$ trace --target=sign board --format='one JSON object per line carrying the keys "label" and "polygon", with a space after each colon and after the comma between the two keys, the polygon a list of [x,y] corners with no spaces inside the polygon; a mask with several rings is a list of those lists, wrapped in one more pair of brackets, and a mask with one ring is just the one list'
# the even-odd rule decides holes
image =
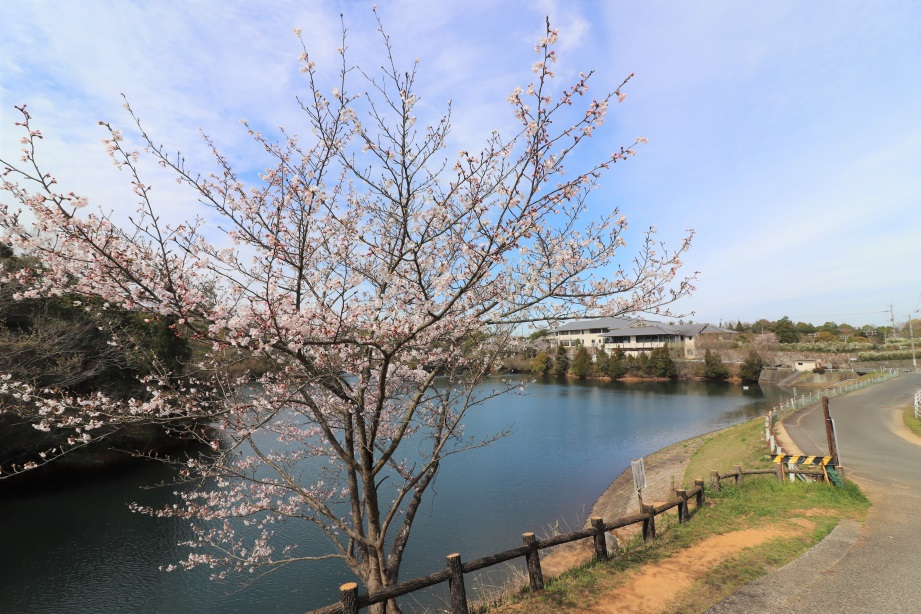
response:
{"label": "sign board", "polygon": [[638,494],[640,490],[647,487],[647,483],[643,458],[631,460],[631,466],[635,489]]}

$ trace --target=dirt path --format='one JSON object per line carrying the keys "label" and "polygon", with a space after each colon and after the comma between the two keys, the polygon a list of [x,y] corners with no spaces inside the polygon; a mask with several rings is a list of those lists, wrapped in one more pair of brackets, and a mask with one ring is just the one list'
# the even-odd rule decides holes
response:
{"label": "dirt path", "polygon": [[783,527],[771,526],[732,532],[707,538],[698,544],[683,550],[674,556],[659,562],[645,565],[631,575],[623,585],[598,595],[598,604],[588,608],[571,610],[575,612],[598,614],[652,614],[660,612],[683,591],[692,587],[693,583],[704,576],[713,568],[748,548],[759,545],[775,537],[788,536],[805,531],[806,527],[795,525],[793,531],[787,526]]}

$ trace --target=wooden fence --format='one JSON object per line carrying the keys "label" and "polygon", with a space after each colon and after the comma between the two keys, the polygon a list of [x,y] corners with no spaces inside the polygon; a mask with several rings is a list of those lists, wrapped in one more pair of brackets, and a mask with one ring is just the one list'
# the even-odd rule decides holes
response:
{"label": "wooden fence", "polygon": [[446,582],[449,584],[452,614],[467,614],[468,608],[463,575],[518,558],[524,558],[527,568],[530,588],[535,591],[543,590],[544,583],[539,554],[540,550],[588,538],[593,540],[595,560],[608,560],[605,535],[608,531],[641,523],[644,542],[650,542],[656,538],[655,516],[678,507],[678,519],[681,524],[690,520],[689,501],[693,498],[698,509],[705,501],[704,480],[699,478],[691,490],[675,489],[676,498],[658,505],[643,505],[641,512],[609,522],[597,517],[590,518],[591,526],[584,529],[539,540],[532,532],[522,534],[524,546],[487,556],[470,562],[462,562],[459,553],[447,555],[447,568],[424,577],[401,583],[389,588],[369,594],[359,595],[357,583],[351,582],[340,586],[340,602],[311,612],[310,614],[355,614],[361,608],[380,603]]}
{"label": "wooden fence", "polygon": [[[532,532],[522,534],[523,546],[464,563],[458,553],[448,554],[446,569],[370,594],[359,595],[357,583],[350,582],[340,586],[340,602],[312,611],[307,614],[357,614],[358,610],[446,582],[450,585],[451,614],[468,614],[464,575],[517,558],[525,558],[531,590],[540,591],[544,586],[539,555],[540,550],[592,537],[595,560],[608,560],[605,532],[641,523],[644,543],[656,539],[655,517],[677,506],[679,524],[690,520],[689,501],[693,498],[698,509],[705,501],[704,479],[696,479],[694,489],[675,489],[676,498],[655,506],[644,504],[640,513],[607,522],[599,517],[590,518],[592,527],[539,540]],[[721,490],[721,480],[731,479],[740,486],[745,476],[774,475],[781,482],[789,475],[829,480],[825,469],[808,471],[794,467],[787,469],[779,462],[774,468],[745,470],[741,465],[735,465],[733,471],[722,473],[715,470],[710,471],[710,486],[717,491]]]}
{"label": "wooden fence", "polygon": [[741,484],[745,475],[774,475],[780,481],[784,481],[786,475],[795,475],[814,478],[828,481],[828,475],[824,469],[809,471],[795,467],[786,469],[782,463],[777,463],[774,468],[766,469],[744,470],[740,465],[736,465],[732,472],[722,473],[711,469],[710,480],[711,487],[715,490],[720,490],[721,486],[720,481],[726,479],[733,479],[736,485]]}

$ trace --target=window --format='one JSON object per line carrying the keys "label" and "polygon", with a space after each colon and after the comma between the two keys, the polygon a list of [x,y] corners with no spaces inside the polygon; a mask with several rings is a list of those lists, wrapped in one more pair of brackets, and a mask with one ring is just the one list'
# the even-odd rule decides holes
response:
{"label": "window", "polygon": [[591,329],[590,332],[592,334],[600,334],[602,331],[602,329],[598,328],[600,329]]}

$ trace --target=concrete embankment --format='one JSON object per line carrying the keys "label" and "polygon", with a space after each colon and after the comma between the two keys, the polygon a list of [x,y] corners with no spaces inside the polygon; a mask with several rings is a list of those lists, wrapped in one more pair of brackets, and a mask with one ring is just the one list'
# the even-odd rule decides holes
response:
{"label": "concrete embankment", "polygon": [[856,373],[849,371],[827,371],[823,373],[815,373],[811,371],[798,371],[791,369],[766,369],[761,372],[758,382],[762,384],[769,384],[782,386],[811,387],[827,387],[857,377]]}
{"label": "concrete embankment", "polygon": [[[721,431],[719,430],[682,441],[662,449],[644,458],[648,488],[643,490],[643,497],[646,504],[672,499],[674,495],[673,488],[682,484],[687,467],[694,452],[709,439]],[[632,470],[628,467],[617,477],[599,498],[588,517],[601,517],[608,521],[634,514],[639,512],[639,502],[633,485]],[[571,568],[588,561],[593,554],[592,546],[589,540],[581,540],[560,547],[541,561],[542,571],[549,577],[556,577]],[[612,549],[618,542],[625,541],[641,530],[637,525],[617,530],[614,535],[608,535],[608,549]],[[588,519],[585,526],[591,526]]]}

